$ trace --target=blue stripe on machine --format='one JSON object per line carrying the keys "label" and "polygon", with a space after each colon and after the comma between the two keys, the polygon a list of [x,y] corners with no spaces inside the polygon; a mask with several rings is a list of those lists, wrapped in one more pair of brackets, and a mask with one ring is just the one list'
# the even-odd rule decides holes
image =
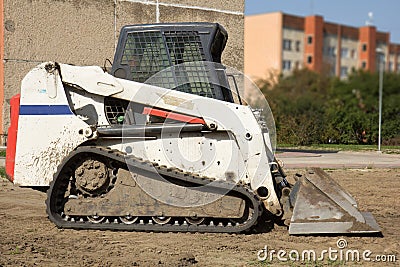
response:
{"label": "blue stripe on machine", "polygon": [[20,108],[19,114],[22,115],[71,115],[73,114],[68,105],[21,105]]}

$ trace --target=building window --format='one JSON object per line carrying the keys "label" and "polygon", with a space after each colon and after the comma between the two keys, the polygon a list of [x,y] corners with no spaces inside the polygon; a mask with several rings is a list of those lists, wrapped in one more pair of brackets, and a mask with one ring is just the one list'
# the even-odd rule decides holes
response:
{"label": "building window", "polygon": [[348,48],[341,48],[341,58],[348,58],[349,56],[349,52]]}
{"label": "building window", "polygon": [[291,51],[292,50],[291,48],[291,44],[292,44],[291,40],[285,39],[283,41],[283,50]]}
{"label": "building window", "polygon": [[367,44],[362,44],[362,50],[363,52],[367,51]]}
{"label": "building window", "polygon": [[308,44],[312,44],[313,40],[313,37],[312,36],[308,36],[307,38],[307,42]]}
{"label": "building window", "polygon": [[389,64],[389,71],[394,71],[394,66],[393,62],[390,61]]}
{"label": "building window", "polygon": [[366,69],[367,66],[366,61],[362,61],[361,66],[362,69]]}
{"label": "building window", "polygon": [[342,78],[346,78],[348,74],[348,67],[344,67],[344,66],[340,68],[340,77]]}
{"label": "building window", "polygon": [[286,71],[290,71],[291,69],[291,61],[289,60],[283,60],[283,70]]}
{"label": "building window", "polygon": [[354,58],[352,59],[356,58],[356,53],[354,49],[351,50],[351,56],[350,54],[351,58]]}
{"label": "building window", "polygon": [[311,64],[313,60],[312,56],[307,56],[307,63],[310,64]]}
{"label": "building window", "polygon": [[329,46],[326,51],[326,54],[329,56],[335,57],[336,55],[336,47],[332,46]]}
{"label": "building window", "polygon": [[300,41],[296,41],[296,51],[299,52],[300,51],[300,47],[301,43]]}

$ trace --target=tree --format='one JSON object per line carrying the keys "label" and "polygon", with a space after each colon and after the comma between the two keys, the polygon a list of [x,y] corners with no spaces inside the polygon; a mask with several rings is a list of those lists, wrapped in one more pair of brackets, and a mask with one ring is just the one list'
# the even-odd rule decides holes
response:
{"label": "tree", "polygon": [[[278,143],[287,143],[295,145],[306,145],[314,143],[368,144],[377,143],[378,133],[378,74],[360,71],[352,73],[347,80],[342,80],[322,74],[322,75],[305,69],[294,71],[292,75],[279,77],[278,83],[272,84],[265,82],[261,84],[261,89],[267,98],[275,117],[277,132]],[[388,73],[384,77],[384,84],[382,130],[383,143],[390,144],[399,144],[400,140],[400,74]]]}

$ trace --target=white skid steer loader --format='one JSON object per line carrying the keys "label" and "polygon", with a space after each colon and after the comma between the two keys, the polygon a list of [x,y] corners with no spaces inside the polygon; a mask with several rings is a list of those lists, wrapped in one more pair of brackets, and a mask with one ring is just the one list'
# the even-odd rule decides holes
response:
{"label": "white skid steer loader", "polygon": [[289,234],[366,233],[380,233],[379,227],[370,213],[359,212],[354,199],[320,169],[311,169],[293,185],[288,183],[281,166],[274,157],[272,129],[266,126],[273,124],[273,118],[261,119],[266,110],[252,108],[241,96],[242,91],[235,86],[241,82],[231,81],[220,61],[227,39],[227,32],[217,23],[180,23],[125,26],[122,30],[111,71],[92,66],[84,67],[51,62],[44,63],[31,70],[22,81],[21,92],[11,99],[11,122],[8,134],[6,169],[9,180],[17,185],[47,190],[47,212],[50,220],[60,228],[125,230],[136,231],[242,232],[262,228],[273,218],[289,225]]}

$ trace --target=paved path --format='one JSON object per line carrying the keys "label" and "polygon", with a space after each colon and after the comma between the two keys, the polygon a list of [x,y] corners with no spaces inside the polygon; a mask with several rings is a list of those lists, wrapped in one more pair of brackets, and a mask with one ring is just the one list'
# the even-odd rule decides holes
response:
{"label": "paved path", "polygon": [[310,167],[333,168],[400,168],[400,154],[385,154],[378,152],[354,152],[342,151],[338,152],[320,151],[307,152],[295,151],[291,151],[289,152],[277,153],[276,157],[284,162],[285,168],[301,168]]}

